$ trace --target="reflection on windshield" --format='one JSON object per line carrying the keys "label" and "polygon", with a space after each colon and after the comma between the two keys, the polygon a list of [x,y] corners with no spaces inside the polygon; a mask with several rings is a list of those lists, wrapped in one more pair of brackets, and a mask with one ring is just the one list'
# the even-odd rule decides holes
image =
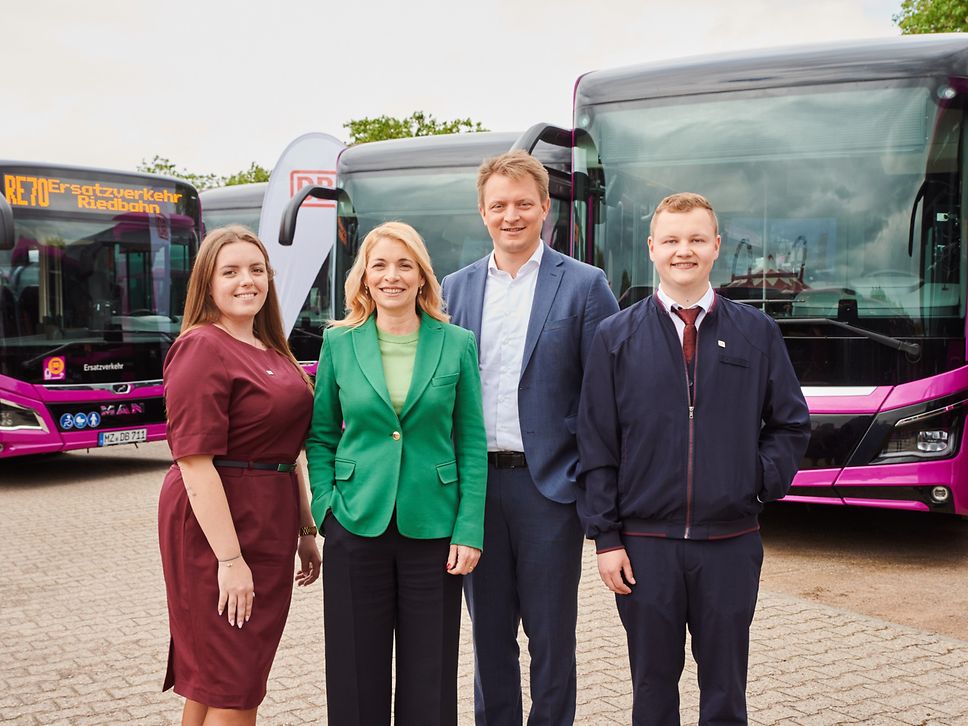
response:
{"label": "reflection on windshield", "polygon": [[121,215],[110,222],[36,220],[18,219],[14,249],[0,252],[0,328],[4,347],[34,347],[46,344],[56,347],[68,339],[73,342],[96,342],[108,339],[169,340],[178,332],[186,292],[194,234],[191,220],[153,215]]}
{"label": "reflection on windshield", "polygon": [[[605,268],[614,290],[626,305],[651,293],[657,283],[645,246],[652,210],[666,194],[693,190],[710,198],[719,216],[722,245],[711,281],[721,294],[758,305],[776,317],[833,318],[844,320],[893,320],[892,334],[927,335],[933,319],[963,317],[966,273],[957,224],[960,213],[959,144],[963,114],[961,101],[940,101],[936,87],[852,85],[764,95],[734,94],[713,102],[707,97],[589,109],[589,131],[601,161],[589,170],[602,176],[605,190],[595,229],[594,261]],[[912,255],[907,248],[913,212],[915,219]]]}
{"label": "reflection on windshield", "polygon": [[[355,236],[357,245],[375,227],[387,221],[403,221],[413,226],[427,243],[436,275],[439,279],[481,257],[490,249],[490,239],[477,210],[477,194],[475,184],[475,168],[462,170],[427,173],[376,173],[347,175],[342,183],[352,204],[357,226]],[[355,244],[351,254],[355,257]]]}
{"label": "reflection on windshield", "polygon": [[234,224],[241,225],[258,235],[261,212],[261,206],[232,209],[203,209],[203,222],[206,234],[218,228]]}
{"label": "reflection on windshield", "polygon": [[[436,277],[440,280],[447,275],[487,255],[492,250],[492,242],[478,210],[475,166],[444,171],[372,172],[346,175],[340,180],[352,208],[340,209],[340,231],[336,253],[337,310],[343,311],[342,283],[355,257],[359,244],[372,229],[387,221],[403,221],[414,227],[426,242]],[[542,232],[542,238],[558,250],[568,252],[568,226],[567,205],[552,199],[552,207]]]}

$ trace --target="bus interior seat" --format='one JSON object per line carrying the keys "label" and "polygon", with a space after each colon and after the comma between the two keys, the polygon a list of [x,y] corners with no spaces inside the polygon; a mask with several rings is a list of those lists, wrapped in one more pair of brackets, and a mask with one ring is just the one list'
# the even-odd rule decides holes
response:
{"label": "bus interior seat", "polygon": [[0,338],[15,337],[17,334],[17,328],[16,303],[12,291],[8,288],[4,286],[0,288]]}
{"label": "bus interior seat", "polygon": [[18,298],[16,307],[17,313],[17,323],[21,336],[33,335],[37,333],[39,324],[39,288],[35,286],[30,286],[22,289]]}

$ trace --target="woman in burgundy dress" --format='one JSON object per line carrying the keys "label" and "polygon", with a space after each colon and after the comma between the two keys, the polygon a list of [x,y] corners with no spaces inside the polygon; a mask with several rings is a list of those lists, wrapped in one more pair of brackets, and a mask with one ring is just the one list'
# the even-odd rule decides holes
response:
{"label": "woman in burgundy dress", "polygon": [[257,709],[265,695],[268,674],[285,625],[292,595],[294,556],[298,553],[301,564],[294,581],[305,586],[319,578],[320,559],[305,481],[296,462],[310,423],[312,404],[311,385],[288,348],[265,249],[254,233],[237,226],[214,230],[204,239],[190,278],[181,334],[172,346],[163,367],[169,443],[175,463],[166,475],[159,501],[159,535],[168,602],[171,642],[165,686],[186,698],[182,726],[250,725],[256,722]]}

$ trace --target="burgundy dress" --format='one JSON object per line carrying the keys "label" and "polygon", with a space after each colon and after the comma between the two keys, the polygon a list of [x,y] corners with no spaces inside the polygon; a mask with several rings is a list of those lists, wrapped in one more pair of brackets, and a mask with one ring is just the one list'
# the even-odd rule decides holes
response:
{"label": "burgundy dress", "polygon": [[[167,594],[171,640],[165,690],[173,686],[177,694],[212,707],[246,709],[257,707],[265,697],[267,677],[289,613],[299,522],[298,488],[295,473],[218,467],[246,564],[251,568],[256,595],[250,620],[240,629],[229,624],[226,615],[218,616],[217,560],[193,514],[178,466],[173,464],[165,477],[159,501],[159,537]],[[312,397],[302,377],[289,360],[273,350],[263,351],[240,341],[215,326],[203,326],[179,337],[171,347],[163,369],[168,422],[168,440],[174,460],[195,454],[266,463],[294,462],[303,444],[311,419]]]}

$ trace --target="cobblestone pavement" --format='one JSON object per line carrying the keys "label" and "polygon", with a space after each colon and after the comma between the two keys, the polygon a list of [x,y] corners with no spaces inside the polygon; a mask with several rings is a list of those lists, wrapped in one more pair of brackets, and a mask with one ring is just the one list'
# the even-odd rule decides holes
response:
{"label": "cobblestone pavement", "polygon": [[[157,493],[168,459],[164,444],[152,444],[136,450],[127,447],[26,462],[0,462],[0,509],[3,527],[0,545],[0,723],[45,726],[95,724],[175,724],[179,719],[181,699],[160,691],[167,648],[166,612],[155,525]],[[933,724],[968,724],[968,643],[770,592],[762,592],[752,634],[749,696],[750,724]],[[580,593],[578,724],[629,724],[631,700],[624,635],[611,597],[599,583],[592,549],[587,547]],[[318,584],[295,593],[289,622],[271,676],[260,722],[269,726],[326,722],[321,591]],[[471,643],[465,615],[459,677],[461,725],[472,725]],[[695,670],[689,659],[681,684],[682,723],[696,723],[699,705]]]}

